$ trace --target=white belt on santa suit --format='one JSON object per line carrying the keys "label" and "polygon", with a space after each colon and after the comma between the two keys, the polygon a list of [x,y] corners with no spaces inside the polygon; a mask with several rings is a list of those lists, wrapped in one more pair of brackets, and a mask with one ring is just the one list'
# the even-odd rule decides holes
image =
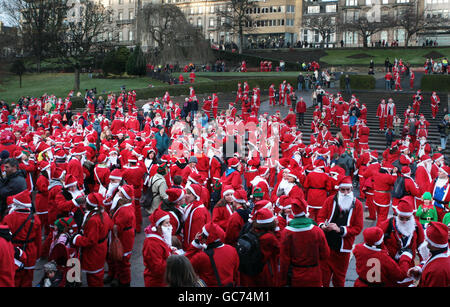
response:
{"label": "white belt on santa suit", "polygon": [[36,212],[37,216],[38,215],[48,214],[48,211],[44,211],[46,212]]}
{"label": "white belt on santa suit", "polygon": [[391,205],[391,201],[390,203],[386,205],[382,204],[379,204],[374,201],[373,203],[378,206],[383,207],[388,207]]}
{"label": "white belt on santa suit", "polygon": [[320,205],[320,207],[308,205],[308,208],[317,209],[321,209],[322,208]]}

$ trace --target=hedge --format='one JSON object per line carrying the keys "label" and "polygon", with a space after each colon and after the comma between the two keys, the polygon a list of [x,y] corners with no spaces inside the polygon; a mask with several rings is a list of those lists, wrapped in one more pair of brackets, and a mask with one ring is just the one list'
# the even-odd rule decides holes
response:
{"label": "hedge", "polygon": [[[237,83],[247,81],[250,89],[257,87],[259,87],[262,92],[267,90],[273,83],[276,87],[285,80],[296,88],[297,77],[273,77],[251,78],[246,79],[237,77],[236,79],[205,82],[198,83],[193,85],[191,84],[173,85],[161,86],[149,88],[134,89],[138,100],[153,99],[157,97],[163,97],[166,91],[169,91],[170,95],[173,96],[188,95],[190,86],[194,87],[196,94],[207,94],[223,92],[232,92],[237,90]],[[72,97],[72,104],[73,108],[85,108],[84,102],[82,97]],[[121,92],[114,92],[115,94],[119,94]]]}
{"label": "hedge", "polygon": [[421,80],[421,90],[430,92],[435,91],[446,92],[450,92],[450,75],[441,75],[438,74],[434,75],[424,75]]}
{"label": "hedge", "polygon": [[[350,80],[350,85],[351,89],[364,90],[375,89],[375,85],[376,81],[375,77],[371,75],[363,75],[351,74],[350,76],[349,74]],[[339,81],[340,81],[340,87],[341,89],[345,89],[345,74],[342,74]]]}

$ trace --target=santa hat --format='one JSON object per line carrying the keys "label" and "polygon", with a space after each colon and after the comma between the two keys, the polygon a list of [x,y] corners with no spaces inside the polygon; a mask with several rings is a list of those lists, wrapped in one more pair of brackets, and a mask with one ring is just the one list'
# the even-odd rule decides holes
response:
{"label": "santa hat", "polygon": [[307,209],[307,205],[306,201],[298,199],[299,198],[290,198],[286,200],[286,203],[291,205],[292,212],[294,216],[295,217],[305,216]]}
{"label": "santa hat", "polygon": [[71,151],[72,156],[83,155],[87,152],[86,151],[83,145],[79,145],[72,149],[72,153]]}
{"label": "santa hat", "polygon": [[201,173],[192,172],[188,177],[187,180],[193,182],[195,184],[197,184],[202,185],[204,181],[203,177],[199,174]]}
{"label": "santa hat", "polygon": [[164,174],[165,173],[168,166],[169,165],[168,162],[164,162],[160,164],[157,169],[157,173],[162,174]]}
{"label": "santa hat", "polygon": [[378,246],[382,244],[384,239],[384,233],[382,229],[376,226],[375,227],[371,227],[367,228],[363,231],[364,242],[369,246]]}
{"label": "santa hat", "polygon": [[66,171],[58,167],[54,166],[54,164],[52,164],[51,167],[51,179],[60,179],[61,181],[62,177],[66,174]]}
{"label": "santa hat", "polygon": [[32,208],[31,194],[29,190],[25,190],[13,196],[12,197],[12,203],[17,206],[28,208]]}
{"label": "santa hat", "polygon": [[228,159],[227,163],[229,167],[238,167],[240,163],[238,159],[234,157],[229,159]]}
{"label": "santa hat", "polygon": [[42,172],[48,169],[51,165],[45,160],[43,160],[38,163],[38,170]]}
{"label": "santa hat", "polygon": [[444,155],[440,153],[436,153],[432,155],[432,160],[435,161],[442,159],[444,159]]}
{"label": "santa hat", "polygon": [[292,168],[288,170],[290,171],[286,173],[287,176],[295,178],[296,182],[297,181],[299,180],[299,175],[297,171],[294,169]]}
{"label": "santa hat", "polygon": [[77,186],[78,184],[78,183],[75,177],[71,174],[69,174],[65,179],[64,188],[69,188],[73,186]]}
{"label": "santa hat", "polygon": [[132,185],[127,185],[129,184],[123,186],[119,186],[119,190],[124,196],[126,198],[129,200],[133,200],[134,196],[134,189]]}
{"label": "santa hat", "polygon": [[244,204],[247,202],[247,192],[245,190],[241,189],[240,190],[236,190],[233,195],[233,199],[234,201],[239,203]]}
{"label": "santa hat", "polygon": [[152,228],[151,228],[154,233],[157,229],[155,228],[157,227],[166,220],[169,219],[170,221],[170,215],[165,211],[159,208],[157,208],[150,216],[149,218]]}
{"label": "santa hat", "polygon": [[272,211],[267,208],[263,208],[263,209],[258,210],[252,218],[254,222],[255,222],[258,224],[267,224],[272,223],[275,219],[275,218]]}
{"label": "santa hat", "polygon": [[224,186],[222,194],[222,197],[226,196],[228,194],[234,194],[235,190],[234,189],[231,185],[228,185]]}
{"label": "santa hat", "polygon": [[264,208],[268,208],[272,206],[272,203],[270,201],[266,200],[260,200],[254,204],[253,213],[252,211],[252,216],[258,211]]}
{"label": "santa hat", "polygon": [[137,160],[136,154],[135,156],[134,154],[130,156],[128,160],[128,163],[137,163],[138,159]]}
{"label": "santa hat", "polygon": [[99,193],[97,193],[93,192],[95,193],[90,193],[86,198],[86,203],[93,207],[97,208],[103,204],[103,196]]}
{"label": "santa hat", "polygon": [[60,146],[56,147],[54,151],[54,155],[56,159],[62,159],[66,158],[67,155],[63,147],[64,146]]}
{"label": "santa hat", "polygon": [[184,197],[185,193],[183,189],[177,188],[170,188],[166,190],[166,195],[167,193],[169,202],[175,203],[179,201]]}
{"label": "santa hat", "polygon": [[110,174],[109,179],[120,180],[122,180],[122,171],[119,169],[114,169]]}
{"label": "santa hat", "polygon": [[51,149],[51,147],[47,144],[43,142],[39,142],[39,143],[36,148],[36,152],[41,153],[43,153]]}
{"label": "santa hat", "polygon": [[210,244],[216,241],[223,241],[224,237],[225,237],[225,233],[221,227],[215,223],[214,222],[210,222],[206,224],[205,224],[202,229],[202,234],[207,238],[206,240],[206,244]]}
{"label": "santa hat", "polygon": [[316,159],[313,164],[314,166],[314,168],[322,168],[322,170],[325,166],[325,163],[323,159]]}
{"label": "santa hat", "polygon": [[265,166],[259,168],[259,176],[263,177],[264,176],[268,175],[269,173],[269,168],[267,167],[263,167]]}
{"label": "santa hat", "polygon": [[444,224],[439,222],[430,222],[427,227],[425,231],[425,238],[428,243],[432,246],[436,248],[445,249],[443,248],[448,248],[448,229],[447,225]]}
{"label": "santa hat", "polygon": [[352,188],[353,187],[352,180],[350,176],[347,176],[343,177],[339,183],[339,188],[350,188],[348,187]]}
{"label": "santa hat", "polygon": [[414,209],[414,205],[406,198],[401,198],[396,208],[397,214],[399,216],[409,217],[413,215]]}
{"label": "santa hat", "polygon": [[422,155],[420,159],[421,163],[422,162],[430,161],[431,160],[430,156],[425,154],[426,155]]}
{"label": "santa hat", "polygon": [[439,168],[439,170],[443,172],[449,176],[450,174],[450,168],[449,166],[445,166],[445,165]]}
{"label": "santa hat", "polygon": [[99,154],[98,159],[97,157],[97,162],[101,164],[105,162],[107,157],[106,156],[105,154]]}
{"label": "santa hat", "polygon": [[403,166],[401,170],[401,172],[403,175],[410,174],[411,172],[411,171],[410,167],[406,166]]}
{"label": "santa hat", "polygon": [[386,160],[385,159],[382,163],[381,168],[388,170],[394,169],[393,168],[393,167],[392,163],[391,163]]}
{"label": "santa hat", "polygon": [[192,184],[188,186],[187,189],[188,190],[194,195],[197,201],[199,201],[201,197],[202,187],[200,185],[196,184]]}

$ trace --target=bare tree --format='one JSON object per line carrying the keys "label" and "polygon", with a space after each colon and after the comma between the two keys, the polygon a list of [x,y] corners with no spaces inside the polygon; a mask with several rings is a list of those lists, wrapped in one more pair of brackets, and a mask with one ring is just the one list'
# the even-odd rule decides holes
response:
{"label": "bare tree", "polygon": [[31,54],[35,59],[37,67],[37,71],[40,72],[42,60],[53,55],[51,46],[56,42],[64,28],[63,24],[69,9],[68,0],[35,0],[31,1],[21,0],[3,0],[0,6],[8,17],[9,21],[14,25],[18,27],[20,35],[22,39],[22,47],[25,53]]}
{"label": "bare tree", "polygon": [[200,30],[189,23],[184,14],[178,7],[172,4],[157,4],[149,3],[144,6],[142,10],[138,14],[138,22],[141,26],[140,32],[140,37],[154,42],[156,46],[154,50],[152,60],[164,64],[170,61],[188,58],[192,60],[195,58],[204,61],[208,60],[211,55],[210,47]]}
{"label": "bare tree", "polygon": [[388,16],[377,18],[379,19],[373,19],[369,17],[365,16],[359,16],[361,17],[349,20],[344,20],[339,23],[339,28],[343,31],[348,31],[357,32],[360,37],[362,38],[363,42],[363,47],[368,47],[368,40],[372,35],[381,31],[393,25],[393,20]]}
{"label": "bare tree", "polygon": [[405,46],[408,46],[410,41],[413,36],[424,30],[428,28],[439,28],[444,19],[438,17],[430,18],[426,18],[425,15],[418,12],[415,3],[410,3],[401,10],[397,16],[395,21],[395,25],[405,30]]}
{"label": "bare tree", "polygon": [[69,18],[65,24],[65,30],[58,43],[53,47],[58,51],[60,61],[74,69],[75,79],[74,89],[78,91],[80,88],[80,77],[81,69],[87,67],[91,64],[94,57],[101,50],[111,43],[106,34],[111,32],[108,26],[109,16],[111,12],[102,5],[89,1],[82,1],[79,7],[74,8],[79,12],[78,17],[75,13]]}
{"label": "bare tree", "polygon": [[336,22],[333,22],[332,16],[328,15],[312,15],[314,16],[309,16],[305,18],[303,22],[303,26],[308,29],[318,32],[322,38],[321,44],[322,46],[331,35],[336,32]]}
{"label": "bare tree", "polygon": [[232,35],[238,35],[238,43],[239,53],[243,53],[242,52],[244,45],[244,28],[247,32],[251,32],[253,29],[254,19],[250,13],[252,11],[257,7],[256,2],[252,0],[231,0],[226,3],[226,9],[217,11],[216,14],[218,18],[219,23],[218,28],[228,32]]}

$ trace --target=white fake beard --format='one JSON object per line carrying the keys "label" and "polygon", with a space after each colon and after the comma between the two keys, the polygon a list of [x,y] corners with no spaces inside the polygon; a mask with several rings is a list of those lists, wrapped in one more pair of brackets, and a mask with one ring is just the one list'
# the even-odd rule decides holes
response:
{"label": "white fake beard", "polygon": [[283,179],[280,183],[280,184],[278,188],[279,190],[282,189],[284,190],[285,195],[288,195],[291,190],[295,184],[293,183],[288,182],[287,180]]}
{"label": "white fake beard", "polygon": [[398,216],[396,216],[396,224],[397,228],[401,234],[408,237],[412,235],[414,233],[416,225],[414,217],[411,217],[408,222],[404,222],[400,221]]}
{"label": "white fake beard", "polygon": [[161,227],[163,234],[163,238],[166,243],[170,246],[172,246],[172,231],[173,227],[171,226],[163,226]]}
{"label": "white fake beard", "polygon": [[298,164],[301,164],[301,155],[297,154],[295,154],[293,158]]}
{"label": "white fake beard", "polygon": [[109,156],[109,161],[111,165],[115,165],[117,162],[117,156]]}
{"label": "white fake beard", "polygon": [[111,183],[108,185],[108,189],[105,197],[108,198],[113,194],[120,184],[118,183]]}
{"label": "white fake beard", "polygon": [[437,178],[436,185],[436,186],[440,188],[441,187],[443,187],[446,183],[447,185],[448,179],[449,178]]}
{"label": "white fake beard", "polygon": [[350,209],[353,202],[354,195],[353,192],[351,192],[345,195],[339,191],[338,194],[338,201],[339,205],[342,210],[347,211]]}
{"label": "white fake beard", "polygon": [[83,196],[85,194],[82,191],[78,190],[74,191],[69,191],[73,198],[74,199],[75,199],[79,196]]}
{"label": "white fake beard", "polygon": [[111,206],[111,210],[114,210],[118,203],[118,202],[121,198],[119,194],[119,193],[115,195],[112,202]]}

